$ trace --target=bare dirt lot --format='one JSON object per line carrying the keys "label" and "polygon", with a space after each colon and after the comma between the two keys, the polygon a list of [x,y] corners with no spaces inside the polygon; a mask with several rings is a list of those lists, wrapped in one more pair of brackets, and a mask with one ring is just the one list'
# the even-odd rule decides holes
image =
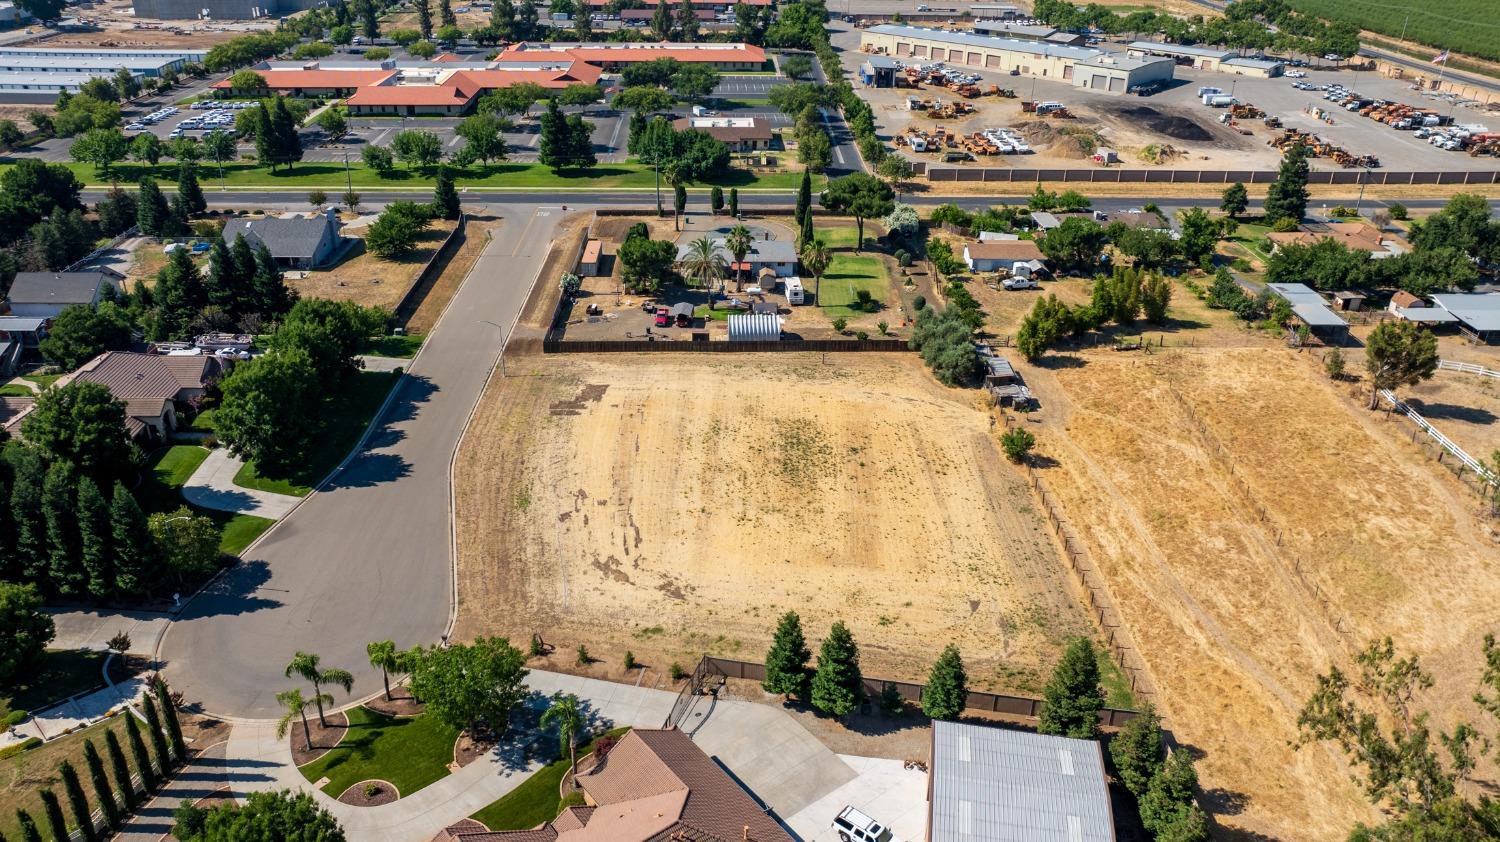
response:
{"label": "bare dirt lot", "polygon": [[1171,350],[1145,357],[1102,352],[1071,354],[1026,374],[1042,404],[1038,449],[1052,464],[1039,472],[1082,532],[1083,542],[1110,585],[1177,739],[1203,754],[1199,767],[1208,802],[1220,825],[1258,839],[1342,839],[1355,821],[1375,821],[1337,753],[1320,745],[1293,751],[1297,715],[1319,672],[1348,663],[1353,652],[1377,635],[1391,634],[1401,650],[1419,654],[1440,683],[1426,699],[1441,724],[1473,713],[1467,697],[1477,682],[1482,634],[1492,628],[1500,543],[1476,516],[1476,498],[1404,440],[1398,425],[1360,408],[1358,387],[1331,383],[1310,358],[1276,347]]}
{"label": "bare dirt lot", "polygon": [[[1477,459],[1488,460],[1493,452],[1500,451],[1500,380],[1456,371],[1440,370],[1431,380],[1399,391],[1399,396],[1463,449]],[[1488,365],[1496,364],[1493,357]]]}
{"label": "bare dirt lot", "polygon": [[774,355],[531,357],[513,363],[511,378],[493,380],[460,452],[456,473],[460,582],[459,637],[500,633],[522,641],[538,630],[564,654],[584,643],[595,657],[617,665],[625,650],[659,669],[673,661],[688,665],[704,652],[760,660],[778,614],[795,608],[816,640],[836,618],[848,623],[861,644],[867,674],[923,678],[936,648],[951,640],[962,646],[974,686],[1037,691],[1067,635],[1090,630],[1022,478],[1000,457],[989,418],[972,392],[937,387],[913,357],[877,355]]}
{"label": "bare dirt lot", "polygon": [[[288,282],[301,296],[341,301],[352,301],[365,306],[378,306],[392,311],[415,281],[423,267],[453,230],[456,223],[445,220],[435,220],[419,239],[416,248],[404,257],[393,260],[383,259],[365,251],[362,240],[353,244],[338,263],[330,269],[311,272],[301,279],[288,278]],[[345,236],[361,238],[365,228],[351,226],[343,230]]]}

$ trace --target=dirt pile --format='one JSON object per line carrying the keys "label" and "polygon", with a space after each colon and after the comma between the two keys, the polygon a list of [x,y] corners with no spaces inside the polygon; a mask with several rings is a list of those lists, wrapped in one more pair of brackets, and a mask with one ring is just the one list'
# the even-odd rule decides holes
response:
{"label": "dirt pile", "polygon": [[1059,158],[1081,160],[1091,157],[1097,148],[1106,144],[1102,135],[1096,130],[1052,121],[1034,120],[1021,123],[1016,126],[1030,144],[1039,151]]}
{"label": "dirt pile", "polygon": [[1181,141],[1200,142],[1213,140],[1213,134],[1198,122],[1188,117],[1176,114],[1165,114],[1148,106],[1134,106],[1122,109],[1117,112],[1120,117],[1140,123],[1152,131]]}

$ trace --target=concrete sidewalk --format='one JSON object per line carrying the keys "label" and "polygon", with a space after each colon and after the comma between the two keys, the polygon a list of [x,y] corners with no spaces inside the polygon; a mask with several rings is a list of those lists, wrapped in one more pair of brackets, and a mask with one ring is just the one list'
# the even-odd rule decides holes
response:
{"label": "concrete sidewalk", "polygon": [[[107,683],[103,688],[35,713],[23,723],[0,734],[0,749],[34,737],[46,740],[61,736],[65,732],[97,722],[111,712],[139,698],[148,688],[147,676],[143,673],[117,684],[109,681],[101,670],[100,680]],[[104,671],[110,661],[106,660]]]}
{"label": "concrete sidewalk", "polygon": [[304,498],[245,488],[234,483],[234,478],[244,463],[223,447],[210,450],[209,455],[188,480],[181,490],[183,497],[189,502],[202,507],[222,511],[253,515],[270,519],[284,518]]}

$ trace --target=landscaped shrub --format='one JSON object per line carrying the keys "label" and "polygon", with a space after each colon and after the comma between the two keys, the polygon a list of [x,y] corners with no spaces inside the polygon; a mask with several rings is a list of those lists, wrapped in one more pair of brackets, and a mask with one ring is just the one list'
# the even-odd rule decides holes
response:
{"label": "landscaped shrub", "polygon": [[844,333],[845,329],[847,326],[847,318],[839,317],[832,320],[832,325],[835,330],[841,334]]}
{"label": "landscaped shrub", "polygon": [[1298,221],[1289,217],[1280,217],[1273,223],[1272,228],[1273,232],[1284,233],[1294,231],[1298,229],[1299,225]]}
{"label": "landscaped shrub", "polygon": [[381,793],[382,789],[377,783],[366,783],[361,790],[366,798],[372,798]]}
{"label": "landscaped shrub", "polygon": [[1389,212],[1393,219],[1398,220],[1407,220],[1409,217],[1409,212],[1406,206],[1400,203],[1390,205]]}
{"label": "landscaped shrub", "polygon": [[868,290],[861,289],[856,291],[855,295],[856,299],[856,307],[861,310],[868,312],[873,312],[879,308],[879,303],[874,300],[871,294]]}
{"label": "landscaped shrub", "polygon": [[913,262],[912,256],[907,251],[902,251],[897,254],[898,265],[904,268],[912,266]]}
{"label": "landscaped shrub", "polygon": [[927,304],[925,297],[921,295],[918,295],[913,298],[912,305],[914,312],[919,312],[926,308]]}
{"label": "landscaped shrub", "polygon": [[680,681],[687,677],[687,674],[678,662],[672,662],[669,667],[669,675],[672,681]]}
{"label": "landscaped shrub", "polygon": [[856,331],[856,338],[862,341],[868,339],[868,334],[865,330]]}
{"label": "landscaped shrub", "polygon": [[1011,461],[1019,463],[1025,460],[1035,443],[1035,438],[1033,434],[1021,427],[1013,427],[1000,436],[1002,447],[1006,455]]}

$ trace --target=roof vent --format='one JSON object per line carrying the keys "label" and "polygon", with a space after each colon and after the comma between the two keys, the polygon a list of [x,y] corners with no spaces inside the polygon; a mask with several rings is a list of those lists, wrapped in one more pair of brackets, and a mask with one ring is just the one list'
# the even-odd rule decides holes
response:
{"label": "roof vent", "polygon": [[1070,776],[1075,775],[1072,753],[1067,749],[1058,749],[1058,757],[1062,774]]}
{"label": "roof vent", "polygon": [[972,761],[971,738],[966,735],[960,735],[958,743],[959,760],[966,763]]}
{"label": "roof vent", "polygon": [[1081,817],[1074,815],[1069,815],[1066,817],[1067,827],[1067,839],[1071,842],[1083,842],[1083,837]]}

